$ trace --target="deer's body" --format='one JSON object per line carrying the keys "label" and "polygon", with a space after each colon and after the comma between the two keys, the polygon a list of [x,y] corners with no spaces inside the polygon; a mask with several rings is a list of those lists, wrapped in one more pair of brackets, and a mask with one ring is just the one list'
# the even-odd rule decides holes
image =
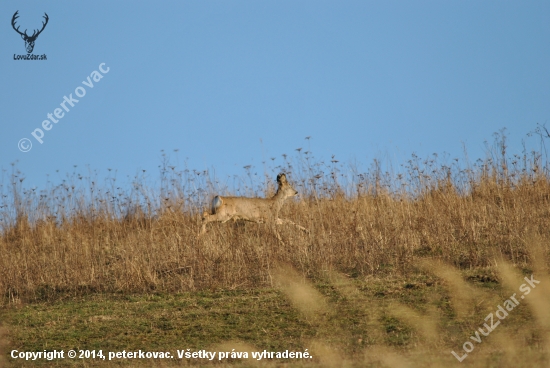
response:
{"label": "deer's body", "polygon": [[305,231],[306,229],[287,220],[278,219],[279,212],[285,200],[298,194],[298,192],[287,182],[285,174],[280,174],[277,176],[278,188],[277,193],[271,198],[224,197],[218,195],[213,199],[210,214],[206,212],[203,214],[201,230],[199,235],[206,233],[206,225],[211,222],[220,222],[224,223],[232,219],[236,220],[240,219],[258,223],[270,223],[275,224],[290,223]]}

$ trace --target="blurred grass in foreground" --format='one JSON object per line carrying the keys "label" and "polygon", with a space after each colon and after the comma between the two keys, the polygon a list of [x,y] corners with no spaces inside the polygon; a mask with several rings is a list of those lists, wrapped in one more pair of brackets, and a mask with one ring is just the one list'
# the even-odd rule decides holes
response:
{"label": "blurred grass in foreground", "polygon": [[[492,333],[481,341],[461,364],[451,354],[451,350],[463,354],[462,345],[482,324],[486,315],[495,311],[524,281],[522,275],[510,273],[505,263],[496,273],[488,269],[471,270],[458,273],[452,282],[434,263],[433,271],[414,277],[368,278],[364,280],[353,279],[339,274],[327,274],[323,282],[312,284],[286,265],[278,268],[274,275],[276,288],[230,291],[211,291],[170,294],[96,294],[79,297],[67,296],[52,302],[13,305],[0,311],[0,318],[9,329],[9,335],[4,337],[4,357],[12,349],[29,351],[81,349],[111,351],[170,351],[176,358],[176,350],[238,351],[250,353],[248,359],[183,359],[154,360],[142,359],[106,361],[89,359],[69,359],[26,363],[21,360],[10,360],[14,366],[45,365],[67,366],[109,365],[142,366],[207,365],[214,364],[243,366],[288,364],[292,366],[419,367],[463,366],[476,367],[542,367],[549,363],[550,333],[549,289],[550,277],[543,270],[535,269],[536,279],[541,281]],[[309,351],[314,359],[252,359],[251,352],[264,351]],[[472,293],[457,297],[454,292],[456,282]],[[506,281],[499,282],[501,272],[506,272]]]}
{"label": "blurred grass in foreground", "polygon": [[[41,191],[23,188],[24,177],[14,169],[11,178],[0,186],[0,349],[38,350],[80,347],[86,349],[173,348],[212,349],[231,346],[262,349],[309,349],[315,360],[290,364],[337,366],[439,366],[453,364],[472,366],[546,366],[549,358],[550,282],[548,271],[550,248],[550,173],[545,149],[507,157],[505,135],[499,133],[486,158],[477,161],[440,159],[435,155],[423,161],[415,156],[395,172],[376,161],[366,173],[333,160],[316,162],[309,151],[299,150],[295,158],[284,157],[284,163],[273,168],[266,162],[263,178],[246,166],[247,176],[235,179],[233,187],[206,172],[175,169],[166,157],[161,166],[159,186],[147,187],[145,177],[137,176],[129,187],[119,186],[113,173],[100,185],[97,177],[72,174],[61,184]],[[205,236],[197,240],[201,212],[214,194],[273,195],[275,174],[284,171],[302,196],[284,206],[281,215],[309,229],[307,236],[291,227],[280,226],[284,245],[280,244],[269,226],[239,222],[213,225]],[[462,346],[496,308],[532,273],[542,283],[488,336],[459,364],[450,351],[463,355]],[[236,364],[254,364],[250,360]]]}

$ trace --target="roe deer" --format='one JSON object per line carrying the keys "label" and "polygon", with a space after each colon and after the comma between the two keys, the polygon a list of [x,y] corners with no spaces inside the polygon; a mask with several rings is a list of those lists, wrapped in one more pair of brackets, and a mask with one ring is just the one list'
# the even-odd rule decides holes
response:
{"label": "roe deer", "polygon": [[[216,196],[213,200],[211,206],[211,214],[204,212],[202,219],[202,224],[199,236],[206,232],[206,225],[211,222],[220,222],[224,223],[232,219],[236,220],[240,219],[258,223],[270,223],[279,225],[284,223],[293,225],[303,231],[308,232],[305,228],[292,222],[292,221],[278,218],[279,212],[285,200],[290,197],[296,196],[298,193],[287,181],[285,173],[282,173],[277,176],[278,189],[275,195],[271,198],[224,197]],[[275,230],[278,240],[282,241],[278,233]]]}

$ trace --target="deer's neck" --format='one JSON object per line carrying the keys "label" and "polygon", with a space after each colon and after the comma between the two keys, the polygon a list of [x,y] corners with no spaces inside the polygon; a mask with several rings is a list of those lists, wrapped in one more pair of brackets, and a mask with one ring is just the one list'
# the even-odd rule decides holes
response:
{"label": "deer's neck", "polygon": [[278,190],[276,194],[271,198],[273,208],[277,215],[281,208],[286,198],[282,192]]}

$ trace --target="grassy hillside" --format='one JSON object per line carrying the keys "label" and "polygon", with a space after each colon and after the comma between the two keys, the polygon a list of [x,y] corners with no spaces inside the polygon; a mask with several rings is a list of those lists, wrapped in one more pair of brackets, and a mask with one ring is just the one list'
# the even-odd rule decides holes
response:
{"label": "grassy hillside", "polygon": [[[295,158],[278,167],[266,167],[264,179],[250,170],[233,190],[206,172],[178,171],[166,161],[161,166],[160,187],[147,187],[139,176],[128,190],[118,186],[115,177],[108,177],[101,186],[94,176],[69,175],[63,183],[41,191],[23,188],[24,177],[16,171],[0,188],[0,255],[0,303],[4,351],[55,349],[169,349],[239,349],[248,351],[308,349],[314,359],[289,361],[273,360],[273,364],[340,366],[342,360],[353,366],[437,366],[452,364],[475,366],[543,366],[550,359],[550,279],[548,275],[550,248],[550,175],[543,150],[508,158],[505,137],[500,135],[485,159],[470,163],[465,160],[412,159],[398,171],[385,170],[377,160],[367,172],[336,162],[316,162],[309,152],[299,152]],[[271,226],[237,222],[209,225],[209,232],[199,239],[200,214],[215,193],[270,195],[274,194],[274,173],[284,171],[302,196],[285,204],[280,215],[309,229],[307,235],[292,227],[280,226],[281,244]],[[504,319],[498,329],[478,342],[470,337],[484,324],[486,316],[509,299],[532,274],[539,282]],[[208,362],[175,359],[155,361],[155,365],[204,364]],[[467,340],[475,348],[461,364],[451,353],[452,349],[462,357]],[[89,361],[58,361],[54,364],[93,364]],[[221,361],[228,364],[253,364],[251,360]],[[145,361],[117,361],[121,364],[152,364]]]}

